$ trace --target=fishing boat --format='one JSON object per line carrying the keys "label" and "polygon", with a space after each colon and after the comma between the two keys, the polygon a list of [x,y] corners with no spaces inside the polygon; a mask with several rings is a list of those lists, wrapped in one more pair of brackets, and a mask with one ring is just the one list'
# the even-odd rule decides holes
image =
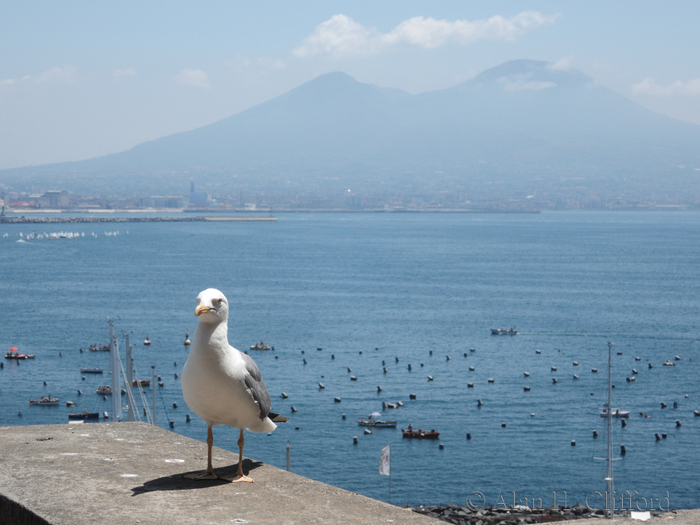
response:
{"label": "fishing boat", "polygon": [[262,341],[259,342],[261,343],[256,343],[255,345],[251,345],[250,348],[252,350],[270,350],[270,346],[266,344]]}
{"label": "fishing boat", "polygon": [[[96,389],[96,393],[102,395],[112,395],[112,390],[110,386],[101,386]],[[123,395],[126,393],[124,389],[121,389],[121,394]]]}
{"label": "fishing boat", "polygon": [[438,439],[440,432],[433,430],[427,431],[420,429],[414,430],[410,424],[407,429],[403,430],[402,431],[403,438],[418,439],[431,439],[433,440]]}
{"label": "fishing boat", "polygon": [[59,399],[56,397],[48,397],[44,396],[37,400],[30,399],[29,402],[30,405],[35,405],[50,406],[59,404]]}
{"label": "fishing boat", "polygon": [[83,413],[72,413],[68,415],[69,420],[80,420],[95,419],[99,419],[99,412],[89,412],[85,408]]}
{"label": "fishing boat", "polygon": [[502,329],[504,328],[496,329],[491,328],[491,334],[494,335],[516,335],[518,332],[511,327],[510,329]]}
{"label": "fishing boat", "polygon": [[143,379],[145,380],[132,380],[132,384],[133,386],[150,387],[150,380],[147,380]]}
{"label": "fishing boat", "polygon": [[90,374],[101,374],[103,373],[103,369],[99,368],[95,368],[81,367],[80,369],[81,373]]}
{"label": "fishing boat", "polygon": [[88,350],[93,352],[102,351],[109,351],[110,349],[109,345],[98,345],[94,344],[89,346]]}

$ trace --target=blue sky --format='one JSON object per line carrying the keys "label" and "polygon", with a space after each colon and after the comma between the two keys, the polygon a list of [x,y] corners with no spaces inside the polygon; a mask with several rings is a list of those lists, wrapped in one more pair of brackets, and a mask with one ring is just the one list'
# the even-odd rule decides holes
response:
{"label": "blue sky", "polygon": [[452,86],[505,61],[522,58],[546,60],[576,69],[653,111],[700,125],[700,30],[700,1],[653,2],[642,0],[590,1],[364,1],[247,2],[240,1],[64,2],[0,0],[0,168],[82,159],[125,150],[141,142],[206,125],[278,95],[321,74],[341,70],[361,81],[416,93]]}

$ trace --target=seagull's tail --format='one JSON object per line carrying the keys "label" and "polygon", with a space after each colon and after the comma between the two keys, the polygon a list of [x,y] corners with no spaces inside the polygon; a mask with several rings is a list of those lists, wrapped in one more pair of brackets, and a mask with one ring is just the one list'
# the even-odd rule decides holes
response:
{"label": "seagull's tail", "polygon": [[274,413],[270,412],[268,415],[269,419],[276,423],[283,423],[289,421],[289,418],[286,417],[279,414]]}

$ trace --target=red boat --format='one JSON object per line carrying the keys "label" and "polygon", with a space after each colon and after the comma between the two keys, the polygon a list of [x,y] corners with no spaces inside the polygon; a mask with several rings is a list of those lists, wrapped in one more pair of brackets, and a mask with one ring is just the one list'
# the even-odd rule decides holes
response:
{"label": "red boat", "polygon": [[418,439],[438,439],[440,432],[436,431],[433,429],[429,431],[420,429],[414,430],[410,424],[407,429],[403,430],[402,431],[403,438]]}

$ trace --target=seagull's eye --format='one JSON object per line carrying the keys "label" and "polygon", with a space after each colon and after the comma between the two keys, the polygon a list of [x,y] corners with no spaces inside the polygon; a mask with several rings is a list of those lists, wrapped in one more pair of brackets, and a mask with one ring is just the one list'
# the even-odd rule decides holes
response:
{"label": "seagull's eye", "polygon": [[217,303],[219,306],[223,303],[223,299],[221,298],[220,297],[217,301]]}

